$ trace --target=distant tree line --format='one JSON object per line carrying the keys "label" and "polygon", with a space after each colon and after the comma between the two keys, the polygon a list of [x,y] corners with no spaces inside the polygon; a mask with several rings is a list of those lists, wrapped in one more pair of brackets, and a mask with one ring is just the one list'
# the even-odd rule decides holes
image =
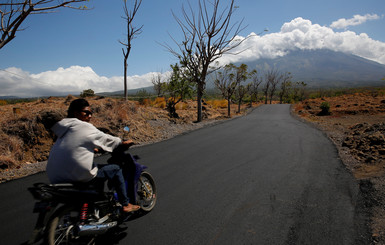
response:
{"label": "distant tree line", "polygon": [[292,103],[304,100],[305,94],[306,83],[302,82],[293,82],[292,77],[290,72],[279,72],[278,70],[274,69],[269,70],[263,74],[258,74],[257,70],[248,71],[248,67],[245,63],[238,66],[232,64],[228,64],[221,70],[216,72],[214,82],[216,86],[220,91],[224,99],[228,100],[228,116],[230,116],[230,106],[232,102],[236,102],[238,105],[238,112],[240,112],[241,104],[247,99],[252,107],[252,102],[257,102],[263,100],[265,104],[271,103],[274,99],[279,101],[279,103]]}
{"label": "distant tree line", "polygon": [[[278,101],[278,103],[294,103],[305,99],[305,93],[306,83],[302,82],[293,82],[292,77],[290,72],[280,72],[276,69],[272,69],[260,75],[255,69],[249,70],[247,64],[242,64],[238,66],[232,64],[228,64],[213,73],[213,78],[215,86],[218,90],[221,97],[227,101],[227,106],[228,116],[231,117],[231,104],[237,103],[238,109],[238,113],[240,112],[242,103],[249,103],[250,107],[254,103],[261,102],[272,104],[273,101]],[[172,71],[170,75],[165,78],[159,73],[152,78],[155,93],[157,97],[162,97],[166,98],[167,108],[171,117],[177,118],[176,105],[183,100],[193,98],[196,91],[196,85],[189,76],[190,73],[177,64],[171,65]]]}

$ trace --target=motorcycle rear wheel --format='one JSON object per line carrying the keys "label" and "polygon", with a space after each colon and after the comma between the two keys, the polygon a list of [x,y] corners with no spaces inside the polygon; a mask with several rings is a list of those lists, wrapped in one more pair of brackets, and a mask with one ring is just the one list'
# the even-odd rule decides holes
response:
{"label": "motorcycle rear wheel", "polygon": [[138,182],[137,193],[138,193],[137,204],[140,205],[142,210],[147,212],[151,211],[154,207],[156,203],[157,198],[157,194],[155,182],[153,178],[150,173],[143,171],[145,172],[142,172]]}
{"label": "motorcycle rear wheel", "polygon": [[51,245],[58,245],[65,244],[78,245],[82,244],[93,245],[95,244],[95,237],[79,237],[74,234],[76,233],[74,230],[77,223],[79,219],[79,209],[72,206],[64,206],[60,208],[52,215],[50,220],[47,225],[46,244]]}

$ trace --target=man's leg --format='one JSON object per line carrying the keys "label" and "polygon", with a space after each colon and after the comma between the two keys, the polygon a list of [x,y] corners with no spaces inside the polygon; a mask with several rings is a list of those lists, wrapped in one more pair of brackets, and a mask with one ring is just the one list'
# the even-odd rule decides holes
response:
{"label": "man's leg", "polygon": [[124,179],[121,168],[117,165],[113,164],[109,164],[99,168],[96,178],[101,178],[109,180],[112,183],[116,190],[119,198],[119,200],[123,206],[123,210],[127,212],[139,210],[139,206],[135,205],[131,205],[127,196],[127,192]]}

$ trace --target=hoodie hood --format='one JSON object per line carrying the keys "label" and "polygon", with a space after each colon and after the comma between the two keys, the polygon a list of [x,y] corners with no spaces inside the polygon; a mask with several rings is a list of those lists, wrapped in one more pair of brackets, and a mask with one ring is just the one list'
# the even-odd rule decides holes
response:
{"label": "hoodie hood", "polygon": [[56,123],[51,129],[55,134],[57,136],[60,138],[61,138],[66,134],[70,127],[76,123],[78,123],[79,119],[75,118],[66,118]]}

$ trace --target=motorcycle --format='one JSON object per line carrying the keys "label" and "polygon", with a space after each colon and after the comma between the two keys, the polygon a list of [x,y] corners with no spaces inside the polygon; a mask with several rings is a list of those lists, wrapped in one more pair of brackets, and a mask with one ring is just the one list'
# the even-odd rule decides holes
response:
{"label": "motorcycle", "polygon": [[122,206],[118,201],[116,191],[109,189],[106,192],[104,187],[91,186],[86,184],[57,184],[35,183],[33,187],[28,188],[36,201],[33,212],[38,214],[38,218],[31,237],[28,244],[33,244],[41,240],[46,244],[52,245],[65,244],[94,244],[98,237],[112,230],[135,215],[143,215],[149,212],[154,208],[157,198],[157,193],[154,179],[150,173],[146,171],[147,167],[138,163],[139,156],[133,156],[122,149],[118,147],[112,154],[108,162],[118,163],[121,165],[126,181],[127,190],[130,200],[135,200],[135,202],[130,202],[141,206],[140,210],[134,213],[126,213],[122,211]]}

